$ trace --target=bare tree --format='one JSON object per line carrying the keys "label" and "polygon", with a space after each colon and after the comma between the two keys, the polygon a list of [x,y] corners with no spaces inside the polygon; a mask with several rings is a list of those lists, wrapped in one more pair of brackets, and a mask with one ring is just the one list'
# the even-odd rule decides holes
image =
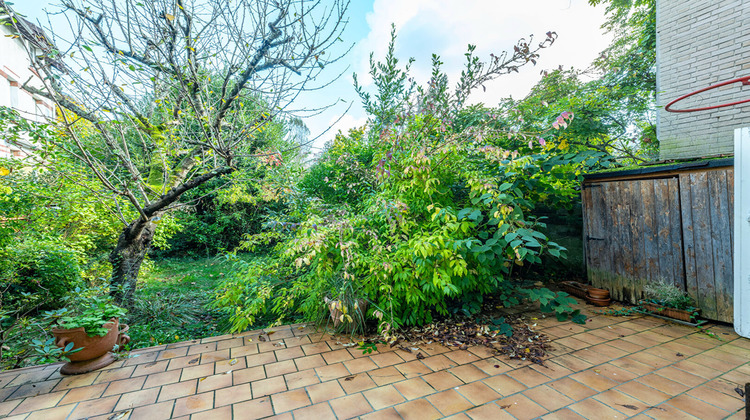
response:
{"label": "bare tree", "polygon": [[321,87],[310,85],[326,66],[340,57],[331,57],[334,44],[340,42],[349,0],[110,0],[106,2],[64,0],[61,13],[67,20],[71,31],[54,28],[47,55],[33,57],[35,69],[44,76],[45,88],[24,87],[32,93],[53,99],[63,111],[63,124],[71,141],[58,145],[83,163],[112,195],[130,204],[136,217],[127,218],[127,212],[120,212],[124,227],[109,258],[113,266],[112,284],[127,286],[125,293],[114,292],[119,302],[131,306],[140,266],[151,244],[157,219],[178,203],[182,194],[216,177],[222,177],[237,170],[239,162],[264,154],[258,136],[270,122],[284,117],[285,110],[301,92]]}

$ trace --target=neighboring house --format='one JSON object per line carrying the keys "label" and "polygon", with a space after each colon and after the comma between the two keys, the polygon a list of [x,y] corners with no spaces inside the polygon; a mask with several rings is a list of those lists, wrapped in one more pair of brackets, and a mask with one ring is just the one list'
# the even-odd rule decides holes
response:
{"label": "neighboring house", "polygon": [[[38,122],[46,121],[53,118],[55,114],[54,104],[50,100],[33,95],[22,88],[27,81],[37,87],[42,84],[37,73],[32,69],[28,51],[38,55],[45,54],[49,51],[51,45],[40,28],[27,20],[19,17],[15,25],[10,25],[10,17],[4,1],[0,0],[0,57],[0,105],[15,109],[24,117],[30,120]],[[13,157],[23,158],[29,155],[35,147],[27,142],[20,144],[10,144],[0,133],[0,157],[5,158]]]}
{"label": "neighboring house", "polygon": [[[742,323],[750,314],[750,304],[740,305],[735,289],[735,244],[742,238],[735,238],[735,162],[733,158],[736,128],[750,127],[750,103],[712,110],[687,113],[671,113],[664,110],[665,105],[677,98],[720,82],[750,75],[750,0],[657,0],[657,132],[664,164],[586,176],[583,187],[585,253],[588,279],[592,284],[609,289],[614,298],[635,303],[640,299],[647,284],[659,281],[672,283],[694,298],[706,319]],[[750,87],[735,83],[676,104],[675,109],[706,107],[750,98]],[[724,159],[704,159],[721,155]]]}

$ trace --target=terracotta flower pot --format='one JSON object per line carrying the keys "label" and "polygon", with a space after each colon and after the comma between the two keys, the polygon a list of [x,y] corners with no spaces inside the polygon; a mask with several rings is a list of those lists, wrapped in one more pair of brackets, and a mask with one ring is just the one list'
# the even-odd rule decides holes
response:
{"label": "terracotta flower pot", "polygon": [[587,290],[587,294],[592,298],[601,299],[609,299],[610,297],[610,293],[608,290],[604,289],[595,288],[591,288]]}
{"label": "terracotta flower pot", "polygon": [[588,284],[584,284],[574,281],[564,281],[559,284],[563,290],[569,294],[583,299],[587,299],[587,290],[591,289],[594,287]]}
{"label": "terracotta flower pot", "polygon": [[590,297],[587,299],[589,303],[595,306],[602,307],[609,306],[611,302],[611,299],[607,298],[598,298]]}
{"label": "terracotta flower pot", "polygon": [[114,318],[103,325],[110,330],[105,336],[88,336],[83,327],[71,329],[53,329],[52,332],[55,338],[57,346],[63,348],[70,343],[74,343],[73,349],[83,349],[67,356],[71,360],[60,369],[61,374],[82,374],[101,368],[113,363],[116,359],[111,351],[116,344],[122,346],[130,342],[127,332],[129,328],[125,323],[120,327],[118,319]]}

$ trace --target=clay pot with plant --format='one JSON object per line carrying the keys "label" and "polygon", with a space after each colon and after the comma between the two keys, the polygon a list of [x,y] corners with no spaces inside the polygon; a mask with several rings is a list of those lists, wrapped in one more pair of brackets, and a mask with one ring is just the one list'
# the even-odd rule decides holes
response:
{"label": "clay pot with plant", "polygon": [[129,327],[119,323],[119,318],[123,316],[126,311],[113,303],[110,295],[99,295],[77,288],[71,297],[67,299],[69,305],[59,310],[46,312],[47,317],[54,319],[52,331],[56,345],[64,350],[66,358],[71,360],[61,367],[60,373],[70,375],[86,373],[105,367],[117,360],[113,352],[128,344],[130,339],[127,334]]}
{"label": "clay pot with plant", "polygon": [[654,314],[663,316],[687,322],[696,322],[700,309],[696,307],[694,299],[686,294],[686,292],[671,284],[664,282],[656,282],[658,283],[648,284],[644,289],[645,298],[639,302],[639,306],[645,311]]}

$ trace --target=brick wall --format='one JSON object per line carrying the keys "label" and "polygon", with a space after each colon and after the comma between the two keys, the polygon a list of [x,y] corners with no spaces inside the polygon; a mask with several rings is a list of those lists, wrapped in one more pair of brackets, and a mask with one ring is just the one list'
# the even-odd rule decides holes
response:
{"label": "brick wall", "polygon": [[[679,159],[711,156],[733,153],[734,128],[750,126],[750,103],[716,110],[687,113],[670,113],[663,110],[665,105],[680,96],[722,81],[750,75],[750,0],[657,0],[657,103],[659,107],[657,127],[662,159]],[[733,85],[710,91],[677,104],[676,109],[707,106],[750,98],[750,86]]]}

